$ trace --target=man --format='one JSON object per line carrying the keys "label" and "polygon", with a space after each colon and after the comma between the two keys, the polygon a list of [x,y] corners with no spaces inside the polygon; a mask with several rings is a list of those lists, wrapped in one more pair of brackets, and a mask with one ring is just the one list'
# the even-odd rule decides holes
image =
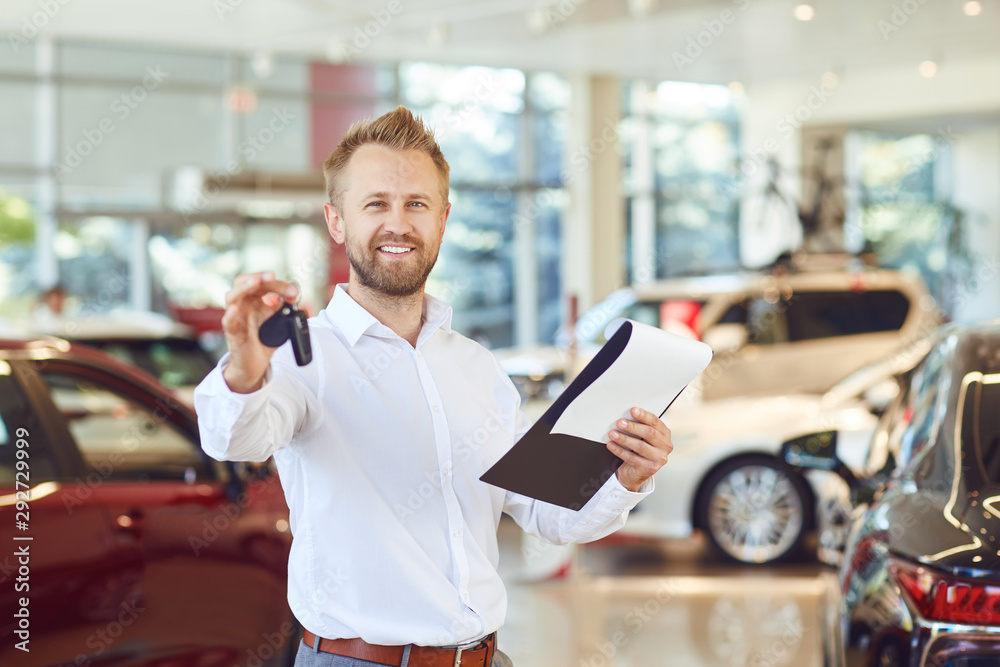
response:
{"label": "man", "polygon": [[261,322],[298,291],[269,272],[237,276],[227,298],[223,325],[230,351],[194,394],[205,451],[218,460],[264,461],[273,454],[289,506],[293,539],[289,561],[288,603],[305,630],[296,665],[509,665],[493,643],[506,611],[506,593],[497,572],[498,549],[496,533],[502,510],[510,514],[523,529],[549,542],[561,544],[597,539],[621,527],[629,510],[652,489],[651,475],[664,464],[672,448],[668,429],[655,415],[633,409],[634,421],[620,421],[607,446],[625,462],[581,510],[573,511],[511,493],[478,480],[528,428],[515,388],[488,350],[450,329],[451,308],[424,292],[425,281],[435,262],[450,211],[448,166],[432,134],[407,109],[401,107],[376,119],[355,124],[323,166],[330,200],[324,209],[332,239],[345,244],[350,264],[349,283],[337,286],[328,307],[309,321],[314,361],[300,368],[293,362],[289,344],[275,350],[261,345],[257,333]]}

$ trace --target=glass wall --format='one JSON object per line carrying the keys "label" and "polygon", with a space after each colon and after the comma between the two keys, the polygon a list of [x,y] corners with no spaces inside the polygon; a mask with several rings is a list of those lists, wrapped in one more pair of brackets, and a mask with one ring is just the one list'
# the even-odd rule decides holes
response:
{"label": "glass wall", "polygon": [[451,168],[451,213],[438,264],[431,276],[430,291],[453,303],[455,328],[493,348],[528,342],[552,342],[560,319],[558,247],[563,207],[560,175],[565,134],[565,115],[569,97],[566,81],[553,74],[539,73],[529,76],[519,70],[445,66],[426,63],[404,63],[399,70],[400,100],[436,128],[439,141]]}
{"label": "glass wall", "polygon": [[[627,262],[633,281],[644,282],[656,278],[724,272],[739,269],[738,204],[734,195],[734,171],[739,149],[739,111],[728,89],[724,86],[665,81],[654,85],[642,81],[627,83],[624,92],[626,115],[621,127],[625,148],[624,188],[628,198],[628,245]],[[635,243],[636,236],[650,239],[654,246],[648,253],[641,242]],[[641,247],[642,257],[635,257],[637,247]],[[642,228],[653,224],[653,230]]]}
{"label": "glass wall", "polygon": [[929,134],[896,134],[868,131],[854,131],[847,136],[847,164],[854,166],[848,177],[854,197],[849,208],[845,231],[850,236],[859,237],[864,250],[875,255],[878,265],[912,272],[921,275],[939,302],[947,309],[947,291],[961,276],[969,260],[961,213],[950,205],[950,170],[951,144],[946,138]]}
{"label": "glass wall", "polygon": [[[165,313],[220,305],[233,277],[239,272],[270,269],[298,278],[314,311],[326,304],[332,261],[318,190],[315,201],[234,201],[210,195],[192,209],[176,209],[175,189],[184,174],[315,173],[349,123],[406,103],[434,127],[452,169],[452,214],[429,290],[455,306],[454,328],[494,347],[551,340],[561,320],[559,245],[565,197],[560,178],[570,87],[557,74],[412,62],[393,66],[333,65],[290,56],[232,54],[69,41],[26,45],[23,53],[0,56],[0,95],[9,103],[0,108],[0,305],[12,319],[30,314],[43,290],[56,281],[68,290],[67,313],[100,313],[123,308],[150,308]],[[53,62],[49,72],[36,71],[35,49],[52,49],[37,62]],[[49,94],[51,113],[38,106]],[[39,193],[52,193],[40,207]]]}

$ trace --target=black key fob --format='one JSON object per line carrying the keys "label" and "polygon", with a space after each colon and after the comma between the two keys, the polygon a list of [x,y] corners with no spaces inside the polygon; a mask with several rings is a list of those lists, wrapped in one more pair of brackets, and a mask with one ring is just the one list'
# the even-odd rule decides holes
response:
{"label": "black key fob", "polygon": [[296,362],[300,367],[308,364],[312,360],[311,345],[306,314],[303,310],[298,310],[285,302],[281,308],[263,323],[259,330],[259,337],[262,343],[269,347],[278,347],[287,341],[292,340],[292,348]]}

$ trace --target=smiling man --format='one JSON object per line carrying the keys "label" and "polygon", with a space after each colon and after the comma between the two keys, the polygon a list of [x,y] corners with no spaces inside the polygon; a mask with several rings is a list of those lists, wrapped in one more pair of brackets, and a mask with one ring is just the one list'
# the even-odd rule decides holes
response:
{"label": "smiling man", "polygon": [[506,614],[506,593],[498,572],[497,526],[504,511],[526,531],[554,544],[591,541],[621,528],[630,509],[652,489],[652,478],[672,449],[669,432],[656,415],[633,409],[634,420],[620,420],[607,445],[624,463],[581,510],[572,511],[487,485],[478,479],[531,426],[519,408],[519,394],[488,350],[451,329],[451,308],[423,291],[437,256],[449,214],[449,168],[431,132],[403,106],[382,116],[353,126],[324,165],[330,203],[324,208],[329,231],[336,242],[345,244],[351,268],[348,283],[337,285],[329,305],[309,322],[314,362],[297,367],[288,343],[275,351],[258,341],[259,325],[286,300],[296,299],[297,288],[267,272],[237,276],[227,298],[223,325],[230,351],[194,394],[204,450],[218,460],[263,461],[273,454],[289,507],[293,539],[288,567],[290,608],[305,629],[296,660],[297,667],[386,665],[487,667],[511,664],[496,647],[496,633]]}

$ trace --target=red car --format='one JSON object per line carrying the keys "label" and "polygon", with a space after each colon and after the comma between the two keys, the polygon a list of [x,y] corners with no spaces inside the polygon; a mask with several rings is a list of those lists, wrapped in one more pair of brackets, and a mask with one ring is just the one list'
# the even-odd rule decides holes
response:
{"label": "red car", "polygon": [[268,467],[257,469],[211,460],[200,447],[195,414],[151,376],[95,350],[56,339],[0,342],[0,551],[0,665],[186,666],[211,667],[292,665],[301,631],[286,602],[287,560],[291,540],[287,506],[276,474]]}

